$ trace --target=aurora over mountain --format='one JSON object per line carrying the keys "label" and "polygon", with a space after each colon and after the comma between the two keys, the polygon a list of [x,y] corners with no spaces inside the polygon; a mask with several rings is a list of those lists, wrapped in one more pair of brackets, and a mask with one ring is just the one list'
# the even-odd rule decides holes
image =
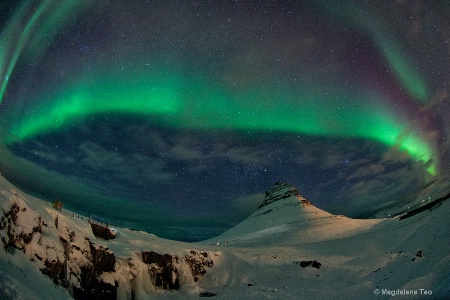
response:
{"label": "aurora over mountain", "polygon": [[98,1],[50,1],[7,3],[1,5],[0,67],[1,81],[0,117],[2,145],[1,172],[32,193],[51,199],[60,198],[72,209],[114,222],[148,230],[171,237],[197,239],[213,233],[199,233],[207,226],[218,232],[241,219],[248,212],[244,208],[259,201],[258,195],[277,180],[284,180],[300,187],[300,192],[317,205],[339,213],[366,216],[392,202],[399,201],[448,171],[448,79],[449,71],[447,26],[448,5],[438,2],[361,4],[357,1],[340,2],[331,6],[325,0],[309,3],[283,2],[240,3],[164,2],[137,3]]}

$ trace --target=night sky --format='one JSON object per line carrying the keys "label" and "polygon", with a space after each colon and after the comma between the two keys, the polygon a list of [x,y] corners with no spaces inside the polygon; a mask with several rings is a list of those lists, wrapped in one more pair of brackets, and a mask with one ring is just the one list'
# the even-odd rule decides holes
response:
{"label": "night sky", "polygon": [[286,181],[297,187],[300,193],[318,207],[333,213],[356,217],[369,217],[382,209],[406,201],[435,179],[449,175],[450,157],[450,86],[450,5],[445,1],[118,1],[42,0],[38,1],[1,1],[0,8],[0,167],[2,175],[27,192],[49,201],[60,198],[65,208],[113,224],[146,231],[168,238],[190,241],[205,239],[219,234],[251,214],[264,199],[264,193],[277,181]]}

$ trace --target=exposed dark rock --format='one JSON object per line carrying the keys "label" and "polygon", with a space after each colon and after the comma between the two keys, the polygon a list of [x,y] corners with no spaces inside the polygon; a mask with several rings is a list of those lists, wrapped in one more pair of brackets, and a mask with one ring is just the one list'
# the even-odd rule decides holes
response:
{"label": "exposed dark rock", "polygon": [[199,252],[191,250],[190,253],[183,258],[169,254],[160,254],[153,251],[144,251],[141,253],[143,262],[148,265],[148,270],[152,283],[156,288],[165,289],[178,289],[180,286],[178,269],[181,263],[186,263],[190,266],[192,277],[195,282],[206,273],[205,267],[211,268],[214,264],[212,260],[208,259],[208,252]]}
{"label": "exposed dark rock", "polygon": [[115,232],[106,226],[104,226],[90,222],[91,227],[94,235],[97,237],[99,237],[107,240],[112,239],[114,239],[116,235]]}
{"label": "exposed dark rock", "polygon": [[117,299],[117,282],[115,287],[96,278],[92,278],[88,283],[83,284],[83,288],[73,287],[73,295],[74,299],[78,299],[82,300],[86,299],[91,300],[113,300]]}
{"label": "exposed dark rock", "polygon": [[6,237],[2,235],[1,238],[5,251],[8,251],[9,247],[13,247],[19,250],[24,250],[24,246],[30,243],[34,234],[38,232],[41,233],[42,231],[42,224],[41,217],[38,217],[35,221],[34,219],[36,225],[33,227],[31,232],[16,232],[16,230],[18,215],[21,212],[26,212],[27,210],[22,209],[15,203],[13,203],[9,211],[3,211],[3,215],[0,230],[6,229]]}
{"label": "exposed dark rock", "polygon": [[2,235],[1,238],[4,250],[7,251],[8,247],[8,243],[4,237]]}
{"label": "exposed dark rock", "polygon": [[[105,272],[116,273],[116,257],[110,249],[92,242],[86,237],[81,237],[72,229],[63,215],[57,215],[53,221],[57,230],[46,224],[39,215],[27,207],[20,204],[14,203],[8,211],[3,210],[3,215],[0,220],[0,237],[6,251],[17,249],[23,252],[38,265],[42,273],[52,279],[54,283],[69,290],[75,299],[117,299],[119,282],[109,283],[101,279]],[[192,279],[196,281],[207,272],[206,269],[214,265],[207,252],[193,251],[186,255],[181,257],[170,254],[160,254],[153,251],[142,251],[142,260],[147,266],[149,279],[155,287],[161,289],[178,289],[180,285],[180,268],[191,271]],[[34,235],[42,233],[46,235],[58,234],[51,239],[60,243],[42,244],[42,238]],[[25,219],[35,222],[25,230],[18,223]],[[136,296],[133,286],[129,294],[132,298]],[[217,294],[206,292],[202,297],[214,296]],[[37,242],[31,247],[26,246],[32,242]],[[134,259],[129,258],[130,263]],[[49,257],[54,257],[51,261]]]}
{"label": "exposed dark rock", "polygon": [[39,218],[39,225],[33,227],[32,232],[28,233],[23,233],[22,231],[19,235],[19,238],[21,238],[25,244],[29,244],[31,241],[34,234],[35,233],[42,233],[41,220],[40,216]]}
{"label": "exposed dark rock", "polygon": [[423,257],[424,255],[423,251],[421,250],[419,250],[416,255],[418,257]]}
{"label": "exposed dark rock", "polygon": [[21,238],[17,235],[14,229],[17,224],[17,214],[19,211],[19,206],[14,202],[9,211],[3,210],[2,225],[1,230],[6,229],[6,237],[2,236],[2,240],[5,251],[8,251],[11,246],[22,251],[23,247],[20,242]]}
{"label": "exposed dark rock", "polygon": [[93,275],[97,276],[104,272],[113,272],[115,269],[115,264],[116,260],[113,252],[107,248],[94,244],[89,241],[90,250],[91,250],[93,269]]}
{"label": "exposed dark rock", "polygon": [[199,296],[202,297],[212,297],[217,295],[217,293],[214,293],[205,291],[205,292],[200,293]]}
{"label": "exposed dark rock", "polygon": [[316,260],[314,261],[298,261],[293,263],[298,264],[304,268],[310,266],[314,268],[315,268],[319,269],[320,268],[322,264]]}
{"label": "exposed dark rock", "polygon": [[199,280],[199,277],[205,275],[206,271],[205,267],[212,267],[214,264],[212,260],[208,260],[208,255],[206,252],[202,252],[190,251],[191,254],[185,256],[185,259],[189,264],[191,268],[192,275],[195,282]]}
{"label": "exposed dark rock", "polygon": [[258,209],[277,201],[283,199],[288,198],[292,196],[294,196],[298,198],[300,203],[304,206],[308,205],[312,205],[311,204],[308,200],[304,199],[294,187],[286,183],[280,182],[276,182],[272,188],[268,191],[266,193],[265,199],[262,203],[258,208]]}
{"label": "exposed dark rock", "polygon": [[94,244],[89,241],[90,257],[90,264],[80,267],[81,273],[79,277],[81,284],[81,288],[73,287],[73,295],[75,299],[117,299],[117,288],[118,284],[112,285],[101,280],[99,276],[104,272],[115,272],[115,264],[116,260],[113,252],[102,246]]}
{"label": "exposed dark rock", "polygon": [[301,266],[304,268],[312,264],[312,261],[301,261],[300,263],[300,267]]}
{"label": "exposed dark rock", "polygon": [[450,199],[450,193],[448,193],[448,194],[422,206],[414,209],[400,216],[399,219],[402,220],[423,212],[427,210],[431,211],[442,205],[442,202],[448,199]]}
{"label": "exposed dark rock", "polygon": [[156,288],[167,289],[177,289],[180,287],[179,280],[179,275],[176,266],[178,263],[178,257],[173,255],[167,254],[160,254],[153,251],[142,251],[142,261],[146,264],[150,265],[148,271],[153,284]]}
{"label": "exposed dark rock", "polygon": [[13,203],[9,211],[4,212],[4,216],[5,218],[10,220],[15,225],[17,225],[17,214],[19,211],[20,210],[17,204],[15,203]]}
{"label": "exposed dark rock", "polygon": [[321,267],[321,263],[315,260],[315,261],[312,262],[312,267],[315,268],[319,269]]}
{"label": "exposed dark rock", "polygon": [[54,260],[52,261],[45,260],[44,262],[45,268],[42,268],[41,271],[44,275],[46,275],[51,278],[56,285],[59,285],[67,288],[68,287],[65,275],[66,273],[66,267],[65,262],[57,261]]}
{"label": "exposed dark rock", "polygon": [[418,251],[414,257],[413,257],[412,261],[414,261],[419,258],[423,258],[425,255],[422,250],[418,250]]}
{"label": "exposed dark rock", "polygon": [[[41,263],[40,269],[42,273],[50,278],[56,284],[73,291],[73,297],[76,299],[117,299],[117,283],[113,285],[104,282],[100,279],[100,275],[104,272],[114,272],[115,264],[115,256],[109,249],[92,243],[88,240],[84,250],[80,248],[81,245],[74,244],[76,232],[68,228],[59,228],[61,222],[57,216],[54,221],[58,232],[65,229],[66,235],[57,237],[60,243],[59,247],[47,246],[46,250],[63,254],[63,256],[51,261],[46,257],[33,252],[27,253],[32,261],[36,260]],[[40,216],[28,215],[34,212],[25,207],[21,208],[14,202],[8,211],[3,211],[0,230],[4,230],[1,235],[1,239],[6,252],[11,248],[20,250],[25,253],[25,246],[31,242],[35,234],[43,232],[43,228],[47,228],[47,226]],[[20,218],[28,218],[32,216],[34,224],[30,232],[24,232],[22,227],[18,226],[18,220],[19,214],[25,214]],[[85,256],[86,260],[80,265],[77,260],[72,258],[74,251],[80,251]],[[77,279],[80,283],[79,287],[75,286],[71,286],[71,277]],[[40,245],[40,239],[37,244]]]}

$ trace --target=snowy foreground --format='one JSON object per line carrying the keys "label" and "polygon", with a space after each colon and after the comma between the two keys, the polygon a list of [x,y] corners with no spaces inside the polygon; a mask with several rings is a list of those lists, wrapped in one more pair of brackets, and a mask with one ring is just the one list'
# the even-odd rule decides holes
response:
{"label": "snowy foreground", "polygon": [[[398,299],[450,299],[450,199],[405,219],[395,218],[360,220],[330,214],[313,206],[310,202],[302,198],[294,188],[279,182],[267,193],[265,200],[255,212],[241,223],[216,238],[196,243],[185,243],[163,239],[148,233],[118,228],[116,239],[106,240],[95,237],[88,222],[74,217],[70,211],[57,212],[48,203],[23,193],[0,177],[0,204],[2,208],[0,227],[0,299],[153,299],[157,298],[168,299],[210,297],[225,299],[370,299],[394,297]],[[431,200],[444,196],[445,190],[438,188],[426,191]]]}

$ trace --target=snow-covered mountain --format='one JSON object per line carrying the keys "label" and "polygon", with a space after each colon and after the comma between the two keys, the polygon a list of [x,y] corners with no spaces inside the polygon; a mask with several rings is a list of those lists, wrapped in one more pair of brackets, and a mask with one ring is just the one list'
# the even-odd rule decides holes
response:
{"label": "snow-covered mountain", "polygon": [[400,298],[410,298],[411,292],[417,298],[444,299],[450,296],[450,241],[448,237],[450,226],[450,201],[442,201],[405,219],[395,218],[359,220],[333,215],[318,208],[301,196],[296,189],[288,184],[278,182],[267,192],[264,200],[256,211],[245,220],[216,238],[197,243],[185,243],[163,239],[148,233],[119,228],[115,239],[105,240],[95,236],[88,222],[68,211],[58,212],[47,203],[21,192],[4,179],[0,178],[0,204],[2,208],[0,231],[3,248],[0,252],[0,298],[11,299],[134,299],[214,297],[224,299],[272,299],[375,298],[396,295]]}
{"label": "snow-covered mountain", "polygon": [[372,228],[376,224],[382,222],[382,219],[362,220],[357,220],[331,214],[314,206],[311,202],[302,197],[294,187],[286,183],[276,182],[272,188],[267,192],[264,200],[255,212],[243,221],[219,236],[208,241],[222,243],[244,244],[249,243],[253,245],[258,244],[264,245],[276,243],[286,243],[303,241],[313,242],[322,241],[335,238],[337,234],[341,237],[348,235],[353,235],[357,232]]}
{"label": "snow-covered mountain", "polygon": [[450,180],[445,177],[439,177],[432,181],[414,197],[412,197],[406,201],[400,202],[395,202],[394,200],[395,205],[391,205],[391,207],[376,214],[376,218],[382,218],[394,216],[399,215],[417,208],[427,204],[434,200],[447,196],[450,192]]}

